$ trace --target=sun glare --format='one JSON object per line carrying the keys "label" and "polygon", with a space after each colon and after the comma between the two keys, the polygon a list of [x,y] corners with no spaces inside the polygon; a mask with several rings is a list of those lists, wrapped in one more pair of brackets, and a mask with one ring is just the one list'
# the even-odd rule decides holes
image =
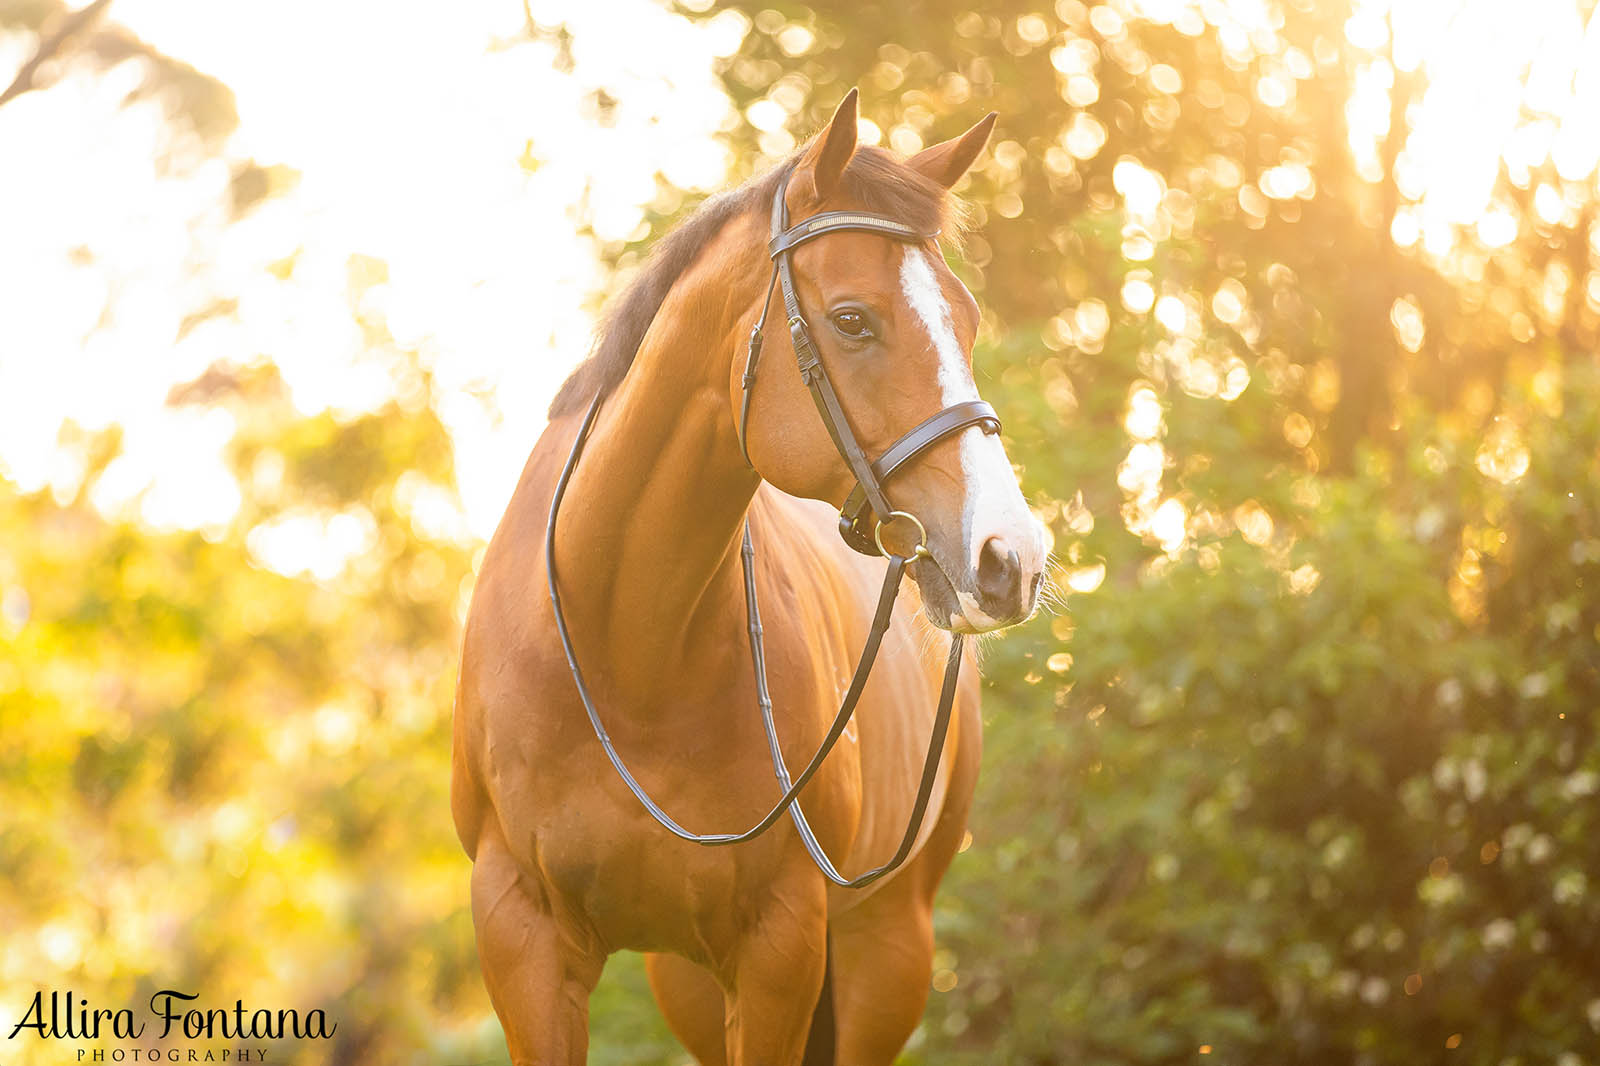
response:
{"label": "sun glare", "polygon": [[[164,406],[167,390],[218,360],[270,359],[281,370],[299,410],[362,411],[385,399],[391,384],[351,311],[381,317],[398,346],[420,350],[445,393],[441,411],[456,442],[460,488],[473,534],[490,533],[558,384],[589,345],[592,303],[604,280],[595,243],[634,235],[657,192],[656,173],[680,188],[711,190],[725,183],[730,159],[715,134],[732,113],[711,61],[736,49],[746,28],[737,17],[697,26],[646,0],[598,5],[562,0],[533,4],[534,18],[572,30],[573,70],[562,74],[551,44],[520,39],[524,13],[520,4],[479,0],[439,9],[368,2],[219,5],[198,0],[121,0],[114,16],[158,48],[220,79],[235,92],[240,121],[221,158],[201,162],[193,145],[173,144],[156,103],[120,106],[141,73],[130,63],[105,75],[80,74],[0,108],[0,143],[31,166],[0,168],[0,303],[7,343],[0,355],[0,471],[28,490],[48,485],[70,497],[74,467],[56,454],[56,428],[65,417],[88,429],[124,424],[127,452],[97,491],[96,504],[137,512],[155,527],[198,527],[228,520],[238,489],[223,490],[218,423]],[[233,225],[223,211],[230,161],[293,167],[297,184]],[[602,85],[618,101],[603,126],[583,117],[583,99]],[[384,264],[352,294],[352,257]],[[233,306],[190,329],[184,317],[219,300]],[[0,41],[0,68],[26,56],[25,41]]]}
{"label": "sun glare", "polygon": [[[240,497],[219,457],[232,429],[227,417],[171,409],[165,394],[218,360],[274,362],[300,411],[359,412],[385,400],[393,385],[358,317],[383,322],[396,349],[418,350],[442,389],[440,412],[455,441],[466,524],[442,524],[487,537],[541,426],[548,397],[590,343],[595,299],[605,283],[599,244],[637,237],[661,176],[678,188],[709,191],[726,183],[732,162],[718,134],[737,116],[712,66],[737,49],[751,24],[735,11],[695,24],[648,0],[515,2],[474,0],[439,10],[367,0],[331,5],[306,0],[222,5],[201,0],[120,0],[114,16],[161,50],[219,78],[235,92],[240,122],[219,159],[172,135],[156,103],[122,104],[141,76],[134,60],[106,74],[76,74],[0,108],[0,143],[30,166],[0,168],[0,314],[7,326],[0,362],[0,475],[70,498],[84,477],[82,458],[56,441],[64,418],[86,429],[122,425],[126,451],[101,478],[93,502],[158,527],[205,528],[228,522]],[[1501,165],[1525,187],[1547,160],[1565,182],[1591,181],[1600,159],[1600,33],[1566,0],[1528,0],[1513,18],[1494,0],[1356,0],[1344,32],[1366,56],[1345,111],[1357,172],[1377,182],[1398,77],[1422,78],[1395,173],[1402,199],[1390,236],[1444,260],[1467,234],[1489,250],[1509,244],[1530,221],[1492,194]],[[1211,27],[1229,57],[1266,57],[1255,95],[1267,108],[1289,107],[1311,61],[1279,39],[1267,6],[1242,0],[1126,0],[1090,10],[1096,32],[1115,40],[1129,16],[1170,23],[1190,36]],[[1202,311],[1133,272],[1120,293],[1124,308],[1158,320],[1195,394],[1236,395],[1249,372],[1193,354],[1183,340]],[[1177,201],[1162,175],[1127,156],[1116,163],[1112,181],[1128,212],[1122,251],[1134,263],[1150,259]],[[225,211],[230,166],[249,160],[293,169],[294,183],[237,223]],[[1309,161],[1288,157],[1253,185],[1235,181],[1243,209],[1264,218],[1270,201],[1317,196]],[[789,150],[803,93],[781,83],[744,110],[769,155]],[[1098,98],[1094,46],[1068,40],[1049,53],[1068,100],[1083,108]],[[337,554],[326,515],[265,536],[259,555],[303,571],[318,535]],[[1095,156],[1115,136],[1085,110],[1077,112],[1046,159],[1059,172]],[[1105,306],[1091,299],[1051,321],[1060,342],[1096,351],[1110,322]],[[1138,443],[1122,472],[1143,487],[1138,522],[1168,528],[1180,512],[1159,502],[1160,468],[1137,460]],[[570,70],[554,44],[522,35],[525,17],[570,30]],[[922,142],[908,126],[883,131],[863,118],[861,137],[914,151]],[[1535,190],[1536,214],[1548,224],[1569,212],[1567,195],[1548,184]],[[1217,292],[1210,307],[1249,331],[1252,315],[1233,292]],[[1189,91],[1177,69],[1158,65],[1147,76],[1161,94]],[[796,25],[776,42],[789,55],[814,48],[814,34]],[[27,42],[0,37],[0,69],[27,55]],[[599,121],[584,105],[601,87],[614,102]],[[1394,325],[1405,340],[1422,327],[1401,307]],[[1018,32],[1047,40],[1048,21],[1030,16]],[[1128,415],[1134,432],[1153,415],[1137,402]]]}
{"label": "sun glare", "polygon": [[1570,0],[1528,0],[1509,18],[1506,5],[1488,0],[1393,0],[1372,0],[1359,4],[1345,28],[1350,42],[1373,53],[1347,108],[1351,146],[1364,177],[1381,178],[1376,149],[1390,127],[1390,94],[1398,74],[1421,73],[1426,86],[1412,113],[1410,139],[1396,162],[1396,182],[1411,206],[1401,208],[1392,236],[1402,247],[1420,244],[1432,255],[1444,257],[1468,230],[1490,249],[1512,242],[1519,222],[1507,206],[1492,201],[1495,182],[1503,165],[1516,185],[1527,188],[1533,171],[1549,160],[1565,181],[1591,181],[1600,162],[1600,33],[1592,19],[1587,26]]}

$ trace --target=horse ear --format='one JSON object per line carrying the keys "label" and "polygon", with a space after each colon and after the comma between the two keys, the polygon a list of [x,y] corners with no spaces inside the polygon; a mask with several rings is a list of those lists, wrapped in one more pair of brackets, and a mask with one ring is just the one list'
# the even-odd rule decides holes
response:
{"label": "horse ear", "polygon": [[827,128],[816,137],[801,163],[801,169],[809,173],[817,200],[824,200],[833,192],[844,169],[856,149],[857,139],[858,91],[852,87],[838,106]]}
{"label": "horse ear", "polygon": [[960,136],[925,149],[907,160],[907,165],[946,188],[952,187],[968,169],[987,144],[997,119],[997,113],[991,112]]}

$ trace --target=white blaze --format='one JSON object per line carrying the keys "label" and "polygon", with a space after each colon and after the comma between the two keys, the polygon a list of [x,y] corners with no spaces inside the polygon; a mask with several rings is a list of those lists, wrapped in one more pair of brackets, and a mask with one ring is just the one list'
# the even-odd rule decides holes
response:
{"label": "white blaze", "polygon": [[[970,426],[959,437],[961,471],[966,493],[962,520],[967,563],[975,576],[977,554],[990,536],[1002,536],[1017,553],[1026,576],[1037,573],[1043,564],[1043,540],[1019,490],[1015,475],[998,437],[984,433],[980,426]],[[906,303],[917,315],[938,355],[938,382],[944,407],[980,398],[971,371],[955,332],[952,313],[925,249],[908,247],[903,250],[900,278]],[[959,593],[962,606],[975,621],[985,617],[970,593]]]}

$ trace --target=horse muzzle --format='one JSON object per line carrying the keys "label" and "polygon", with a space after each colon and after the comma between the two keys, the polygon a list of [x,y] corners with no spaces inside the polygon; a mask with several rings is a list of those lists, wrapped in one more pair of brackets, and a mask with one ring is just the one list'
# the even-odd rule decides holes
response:
{"label": "horse muzzle", "polygon": [[[926,553],[909,568],[921,591],[926,615],[937,627],[971,635],[996,631],[1025,621],[1035,611],[1043,581],[1045,551],[1043,534],[1032,514],[1011,529],[961,537],[961,544],[935,536]],[[965,546],[977,540],[977,549],[968,552]]]}

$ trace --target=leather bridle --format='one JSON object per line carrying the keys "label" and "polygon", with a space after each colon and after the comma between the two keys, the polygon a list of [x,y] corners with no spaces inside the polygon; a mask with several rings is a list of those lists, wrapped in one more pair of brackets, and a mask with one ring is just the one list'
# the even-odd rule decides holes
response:
{"label": "leather bridle", "polygon": [[849,231],[878,233],[909,244],[935,240],[938,233],[923,233],[895,220],[865,212],[841,211],[819,213],[789,227],[786,197],[788,174],[779,183],[771,207],[771,238],[768,247],[773,269],[761,315],[749,338],[738,431],[741,451],[750,464],[747,431],[751,401],[773,289],[780,287],[790,335],[802,381],[807,386],[833,442],[857,481],[840,512],[840,534],[854,550],[869,555],[886,555],[881,540],[883,524],[902,517],[916,524],[921,536],[913,557],[927,556],[925,527],[914,515],[890,507],[883,485],[897,470],[938,441],[976,424],[989,434],[1000,432],[1000,421],[992,406],[981,400],[960,402],[935,413],[893,443],[876,462],[869,462],[852,429],[812,339],[793,278],[792,252],[797,246],[830,233]]}
{"label": "leather bridle", "polygon": [[[870,462],[854,433],[812,339],[793,279],[792,249],[829,233],[852,231],[877,233],[905,243],[923,243],[938,237],[883,216],[855,211],[823,212],[789,227],[785,195],[792,170],[780,179],[772,202],[769,254],[774,266],[761,316],[749,338],[738,430],[741,452],[749,463],[747,432],[751,400],[773,288],[780,289],[800,374],[838,451],[857,480],[841,511],[839,527],[844,541],[862,554],[887,556],[888,564],[868,637],[838,711],[818,750],[797,777],[791,778],[779,744],[767,678],[749,521],[746,517],[741,550],[749,639],[758,701],[775,774],[784,794],[767,814],[740,833],[697,834],[684,828],[651,799],[618,755],[585,684],[562,609],[555,561],[555,533],[560,505],[605,396],[603,387],[595,396],[578,431],[553,493],[545,539],[547,582],[557,630],[581,702],[608,759],[629,790],[656,821],[678,838],[705,846],[723,846],[752,840],[789,813],[810,856],[829,881],[847,888],[863,887],[899,867],[908,858],[925,819],[952,710],[964,646],[964,636],[954,632],[915,803],[899,846],[889,861],[852,879],[842,876],[813,834],[797,799],[846,729],[868,679],[889,624],[905,568],[914,558],[932,561],[924,525],[914,514],[893,508],[883,483],[936,442],[978,425],[986,433],[998,433],[1001,424],[991,405],[979,400],[960,402],[933,414],[889,446],[877,460]],[[918,544],[906,555],[884,543],[884,526],[903,521],[915,526]]]}

